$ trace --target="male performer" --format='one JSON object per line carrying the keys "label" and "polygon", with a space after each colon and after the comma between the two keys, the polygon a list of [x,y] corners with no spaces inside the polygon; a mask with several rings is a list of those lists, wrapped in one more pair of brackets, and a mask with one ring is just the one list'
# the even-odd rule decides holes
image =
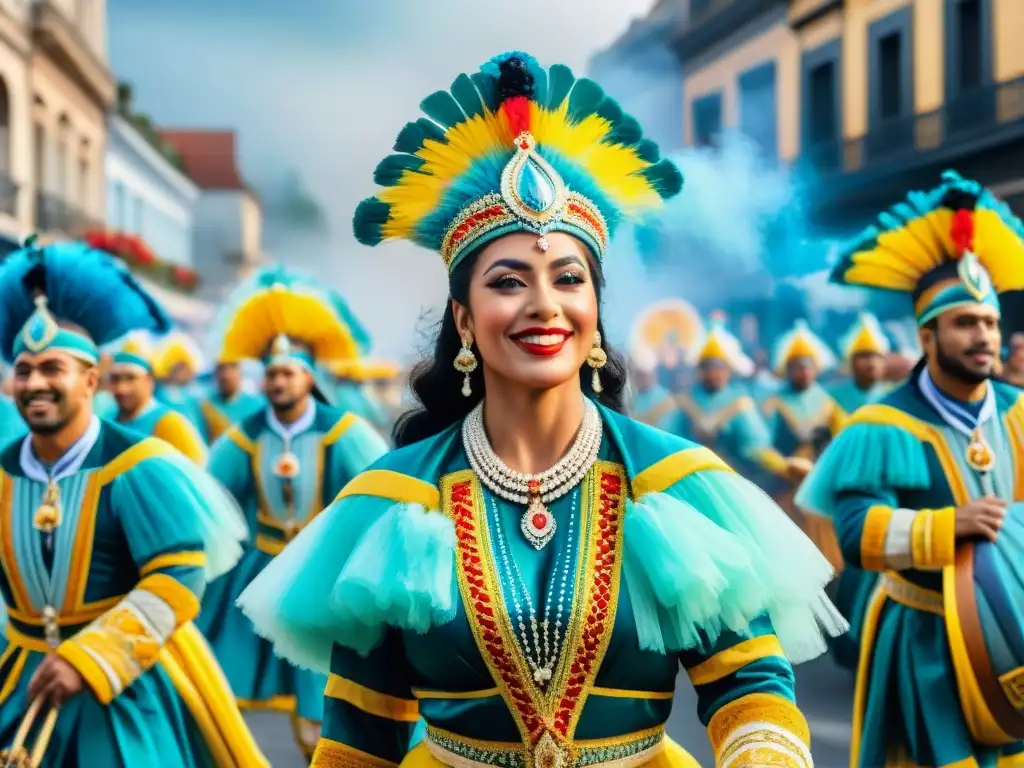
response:
{"label": "male performer", "polygon": [[210,442],[214,442],[230,427],[264,407],[265,403],[264,398],[256,394],[245,390],[240,363],[219,361],[214,370],[214,387],[212,393],[200,401],[203,423]]}
{"label": "male performer", "polygon": [[658,358],[655,352],[645,347],[637,347],[631,352],[629,361],[631,397],[630,414],[638,420],[674,434],[682,434],[683,418],[674,396],[658,382]]}
{"label": "male performer", "polygon": [[180,412],[158,401],[154,396],[155,384],[151,355],[141,334],[132,334],[113,357],[108,376],[112,393],[117,403],[118,411],[115,417],[116,422],[135,432],[163,439],[201,467],[205,464],[207,452],[203,439],[190,421]]}
{"label": "male performer", "polygon": [[161,339],[152,363],[153,373],[157,383],[155,395],[159,401],[184,415],[200,434],[204,442],[210,442],[201,406],[202,394],[196,380],[204,365],[202,354],[194,340],[182,331],[176,329]]}
{"label": "male performer", "polygon": [[886,357],[890,354],[891,345],[876,317],[870,313],[862,312],[840,343],[842,356],[849,369],[849,377],[829,387],[828,392],[846,414],[851,414],[861,406],[878,400],[886,393],[888,386],[884,379],[886,372]]}
{"label": "male performer", "polygon": [[291,712],[300,747],[311,756],[319,735],[325,679],[321,675],[294,667],[273,653],[269,642],[256,635],[251,623],[234,604],[250,581],[329,503],[347,482],[388,450],[383,439],[363,418],[331,408],[322,402],[314,374],[317,361],[346,358],[355,352],[350,329],[335,311],[333,297],[282,270],[272,269],[259,274],[228,306],[220,361],[262,359],[265,365],[265,390],[268,406],[229,429],[213,448],[208,471],[229,489],[246,512],[254,540],[236,570],[210,586],[199,623],[218,656],[241,707]]}
{"label": "male performer", "polygon": [[[876,404],[861,407],[823,456],[798,493],[797,504],[833,516],[845,559],[852,565],[884,574],[863,618],[851,760],[853,768],[888,766],[1024,766],[1024,745],[1006,730],[1021,730],[1020,710],[1014,711],[1014,671],[1000,668],[1007,658],[1020,667],[1024,588],[1014,571],[1024,559],[1024,520],[1006,514],[1007,503],[1024,499],[1024,399],[1019,390],[991,379],[1001,347],[999,292],[1024,289],[1024,226],[983,187],[946,171],[939,187],[928,193],[916,193],[884,215],[850,245],[831,275],[834,282],[907,293],[912,297],[924,356],[909,380]],[[975,640],[999,649],[985,663],[1004,676],[993,692],[978,683],[983,670],[973,664],[978,647],[967,648],[957,586],[966,564],[964,542],[991,540],[1009,567],[992,569],[979,560],[974,575],[991,599],[975,599],[973,582],[968,594],[988,632]]]}
{"label": "male performer", "polygon": [[94,416],[92,402],[98,383],[98,344],[109,343],[132,328],[163,329],[165,316],[120,265],[105,254],[68,242],[40,249],[31,244],[6,258],[0,271],[0,352],[15,365],[14,395],[31,433],[0,451],[0,590],[9,622],[0,647],[0,746],[17,765],[32,765],[17,732],[22,721],[35,720],[34,739],[44,719],[56,718],[52,739],[42,733],[43,766],[166,766],[176,768],[268,766],[248,731],[210,651],[191,623],[208,579],[227,571],[238,559],[246,532],[235,504],[211,479],[162,441],[146,438]]}

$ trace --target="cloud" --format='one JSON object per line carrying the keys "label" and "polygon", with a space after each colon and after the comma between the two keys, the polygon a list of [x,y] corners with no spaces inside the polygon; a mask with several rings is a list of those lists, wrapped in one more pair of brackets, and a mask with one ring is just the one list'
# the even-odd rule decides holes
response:
{"label": "cloud", "polygon": [[440,309],[446,296],[445,277],[438,256],[405,244],[390,244],[373,250],[357,245],[351,235],[351,214],[359,200],[375,192],[371,172],[405,122],[418,116],[418,102],[432,91],[447,87],[459,72],[472,70],[497,52],[524,48],[546,63],[563,62],[582,72],[589,56],[624,30],[632,16],[644,13],[652,0],[524,0],[510,5],[486,0],[379,0],[373,3],[309,0],[287,4],[265,0],[176,0],[172,3],[143,3],[136,0],[108,0],[110,62],[120,77],[134,83],[137,106],[163,125],[239,129],[243,171],[254,179],[295,167],[327,211],[332,235],[328,241],[301,240],[273,256],[318,273],[343,289],[354,310],[370,328],[382,354],[403,355],[413,350],[417,321],[425,309]]}

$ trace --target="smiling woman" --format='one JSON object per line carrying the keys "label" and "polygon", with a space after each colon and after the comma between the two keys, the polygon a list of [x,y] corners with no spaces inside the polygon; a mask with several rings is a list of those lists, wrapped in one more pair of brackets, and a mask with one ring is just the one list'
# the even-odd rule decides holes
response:
{"label": "smiling woman", "polygon": [[367,245],[402,237],[440,253],[449,273],[450,296],[433,359],[422,363],[412,382],[421,406],[396,427],[397,449],[357,477],[242,594],[240,605],[281,656],[329,674],[315,766],[513,766],[549,768],[590,765],[692,768],[696,763],[664,733],[680,663],[699,693],[699,711],[722,766],[810,767],[808,726],[794,702],[792,665],[824,651],[822,631],[839,632],[843,625],[822,591],[832,571],[813,546],[771,501],[706,449],[629,419],[617,412],[623,385],[622,367],[604,344],[600,321],[601,263],[617,223],[644,214],[681,190],[682,176],[598,85],[558,65],[546,70],[526,54],[509,52],[421,102],[428,117],[408,124],[375,174],[384,189],[356,210],[355,235]]}

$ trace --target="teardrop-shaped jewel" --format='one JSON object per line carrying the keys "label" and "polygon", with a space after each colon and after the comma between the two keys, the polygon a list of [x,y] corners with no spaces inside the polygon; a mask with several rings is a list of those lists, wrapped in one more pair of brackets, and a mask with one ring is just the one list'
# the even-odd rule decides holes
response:
{"label": "teardrop-shaped jewel", "polygon": [[520,169],[516,181],[516,191],[521,201],[529,208],[538,213],[543,213],[552,207],[556,200],[556,190],[555,185],[545,171],[531,158],[527,159]]}

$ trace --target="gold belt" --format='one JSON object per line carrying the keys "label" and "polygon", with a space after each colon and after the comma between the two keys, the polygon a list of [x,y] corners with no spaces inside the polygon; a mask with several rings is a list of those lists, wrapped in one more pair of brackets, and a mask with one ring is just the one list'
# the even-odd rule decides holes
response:
{"label": "gold belt", "polygon": [[618,737],[589,741],[579,741],[568,747],[559,747],[546,736],[530,752],[520,744],[478,741],[429,727],[425,743],[434,758],[449,768],[487,768],[491,766],[501,766],[505,768],[573,768],[585,766],[603,766],[607,768],[633,768],[647,763],[666,747],[664,725],[659,727]]}
{"label": "gold belt", "polygon": [[907,607],[944,616],[944,598],[941,592],[922,587],[911,582],[893,572],[889,572],[882,575],[881,586],[886,595],[893,600]]}

